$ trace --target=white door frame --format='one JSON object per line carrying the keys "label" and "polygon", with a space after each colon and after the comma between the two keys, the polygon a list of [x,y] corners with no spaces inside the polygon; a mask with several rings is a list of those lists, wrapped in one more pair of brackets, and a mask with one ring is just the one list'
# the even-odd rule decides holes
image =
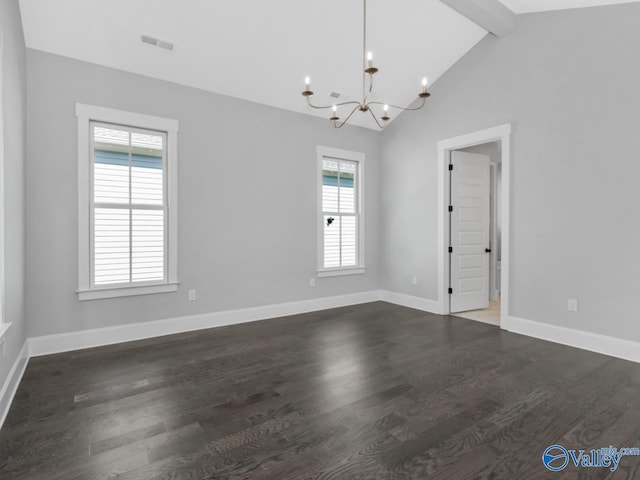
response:
{"label": "white door frame", "polygon": [[489,296],[490,301],[497,299],[498,294],[496,286],[497,266],[497,200],[498,163],[490,162],[490,182],[493,186],[490,193],[492,200],[490,204],[490,216],[491,220],[490,229],[490,246],[492,250],[489,262],[490,275]]}
{"label": "white door frame", "polygon": [[500,325],[502,329],[508,330],[509,313],[509,262],[510,248],[509,241],[510,225],[509,221],[510,215],[509,207],[510,191],[510,146],[511,124],[507,123],[502,125],[438,141],[438,252],[438,301],[440,305],[440,312],[445,315],[450,313],[448,287],[449,270],[448,257],[448,241],[449,223],[448,206],[450,190],[448,164],[451,151],[495,141],[501,141],[502,184],[501,213],[502,228],[501,233],[501,306]]}

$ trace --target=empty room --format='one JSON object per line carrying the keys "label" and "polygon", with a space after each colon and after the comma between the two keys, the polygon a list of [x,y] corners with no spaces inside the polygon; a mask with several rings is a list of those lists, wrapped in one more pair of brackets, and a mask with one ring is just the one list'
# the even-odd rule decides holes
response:
{"label": "empty room", "polygon": [[0,480],[321,480],[378,479],[459,480],[640,479],[640,154],[640,0],[0,0]]}

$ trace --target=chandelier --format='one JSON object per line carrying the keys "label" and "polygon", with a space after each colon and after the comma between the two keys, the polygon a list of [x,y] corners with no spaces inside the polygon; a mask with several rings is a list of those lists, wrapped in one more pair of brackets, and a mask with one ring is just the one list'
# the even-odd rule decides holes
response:
{"label": "chandelier", "polygon": [[[369,96],[372,92],[373,88],[373,76],[378,70],[373,64],[373,55],[370,50],[367,54],[366,43],[366,38],[367,0],[363,0],[363,55],[362,78],[362,96],[360,101],[349,101],[338,103],[331,105],[314,105],[309,98],[315,93],[310,88],[310,78],[305,76],[305,90],[301,93],[306,99],[309,106],[315,109],[331,109],[331,120],[335,128],[340,128],[346,124],[354,113],[358,110],[363,113],[369,112],[375,121],[379,128],[383,128],[390,119],[389,112],[389,108],[405,111],[413,111],[421,109],[424,105],[426,100],[430,95],[427,91],[427,78],[422,78],[422,89],[418,95],[422,102],[416,107],[403,107],[376,101],[369,100]],[[355,105],[342,122],[338,114],[338,107],[349,105]],[[377,111],[381,106],[382,113],[378,119],[372,107],[373,105]],[[367,81],[368,77],[368,88],[366,87]]]}

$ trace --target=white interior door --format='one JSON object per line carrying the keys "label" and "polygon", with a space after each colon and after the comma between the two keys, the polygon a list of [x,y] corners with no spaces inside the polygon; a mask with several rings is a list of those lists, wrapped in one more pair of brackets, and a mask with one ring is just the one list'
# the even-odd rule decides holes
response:
{"label": "white interior door", "polygon": [[490,191],[490,156],[454,151],[451,154],[451,173],[450,254],[450,313],[486,308],[489,304]]}

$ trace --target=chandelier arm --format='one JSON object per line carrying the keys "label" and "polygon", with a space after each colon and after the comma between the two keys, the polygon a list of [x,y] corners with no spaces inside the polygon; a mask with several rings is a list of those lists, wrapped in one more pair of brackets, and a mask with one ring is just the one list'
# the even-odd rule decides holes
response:
{"label": "chandelier arm", "polygon": [[376,123],[380,129],[383,129],[385,127],[381,124],[380,124],[377,118],[371,109],[368,109],[368,110],[371,114],[371,115]]}
{"label": "chandelier arm", "polygon": [[[401,110],[406,111],[414,111],[419,110],[424,107],[425,103],[425,98],[422,98],[422,103],[417,107],[401,107],[396,105],[390,104],[386,104],[390,107]],[[384,103],[375,101],[373,101],[366,104],[369,105],[385,105]]]}
{"label": "chandelier arm", "polygon": [[336,121],[334,121],[334,127],[338,129],[345,125],[348,121],[355,111],[359,109],[359,104],[360,103],[356,102],[354,103],[358,103],[358,104],[349,114],[345,119],[345,120],[340,123],[339,123]]}
{"label": "chandelier arm", "polygon": [[[315,105],[314,105],[310,102],[309,97],[305,97],[307,98],[307,102],[309,106],[315,109],[329,109],[333,107],[334,105],[323,106]],[[335,104],[336,107],[345,105],[354,104],[360,105],[360,102],[356,101],[349,101],[347,102],[343,102]]]}

